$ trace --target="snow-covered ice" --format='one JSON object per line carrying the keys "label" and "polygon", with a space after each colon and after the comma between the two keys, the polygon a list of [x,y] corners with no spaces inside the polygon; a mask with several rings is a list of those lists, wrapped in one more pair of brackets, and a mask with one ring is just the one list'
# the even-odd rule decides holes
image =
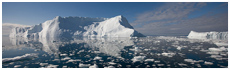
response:
{"label": "snow-covered ice", "polygon": [[134,29],[128,22],[126,18],[120,15],[110,18],[94,18],[70,17],[62,17],[58,16],[51,20],[46,21],[43,23],[29,27],[23,28],[25,27],[19,27],[13,28],[11,33],[10,36],[11,37],[20,37],[31,38],[48,39],[52,41],[59,40],[59,38],[66,37],[80,36],[89,37],[124,37],[145,36],[135,30]]}

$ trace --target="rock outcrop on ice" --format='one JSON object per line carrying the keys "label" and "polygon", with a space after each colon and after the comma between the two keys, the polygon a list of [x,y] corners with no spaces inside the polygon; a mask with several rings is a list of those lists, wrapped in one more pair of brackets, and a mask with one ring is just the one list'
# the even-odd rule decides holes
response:
{"label": "rock outcrop on ice", "polygon": [[58,16],[53,19],[54,20],[49,20],[43,23],[29,27],[17,27],[13,29],[10,35],[11,38],[17,37],[34,38],[40,38],[52,40],[58,40],[55,38],[70,37],[78,36],[85,37],[140,37],[145,36],[140,33],[137,32],[128,22],[126,18],[120,15],[112,18],[98,18],[80,17],[62,17]]}
{"label": "rock outcrop on ice", "polygon": [[188,36],[188,38],[199,39],[222,39],[227,40],[228,38],[228,32],[214,32],[216,31],[208,32],[199,32],[191,31]]}

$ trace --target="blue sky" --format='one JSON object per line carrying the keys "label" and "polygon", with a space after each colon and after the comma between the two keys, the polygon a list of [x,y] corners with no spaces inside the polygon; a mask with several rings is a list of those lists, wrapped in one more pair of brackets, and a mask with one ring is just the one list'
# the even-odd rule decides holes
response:
{"label": "blue sky", "polygon": [[99,2],[93,2],[89,3],[81,2],[37,2],[34,3],[30,2],[2,2],[2,18],[3,23],[10,23],[28,25],[33,25],[45,22],[46,20],[50,20],[57,16],[67,17],[68,16],[72,16],[95,17],[103,17],[108,18],[113,17],[118,15],[122,15],[127,18],[131,25],[138,31],[146,35],[187,35],[191,30],[198,31],[228,31],[228,2],[201,2],[193,3],[195,2],[179,3],[175,2],[171,3],[165,2],[127,2],[119,3],[121,2],[112,2],[108,3],[104,2],[103,3]]}

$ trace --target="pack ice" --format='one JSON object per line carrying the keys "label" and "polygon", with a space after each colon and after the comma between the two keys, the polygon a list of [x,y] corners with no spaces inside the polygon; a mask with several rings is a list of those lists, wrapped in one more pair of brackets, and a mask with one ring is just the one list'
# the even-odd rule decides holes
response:
{"label": "pack ice", "polygon": [[55,40],[56,38],[69,37],[79,36],[86,37],[140,37],[145,36],[135,30],[134,29],[128,22],[126,18],[120,15],[110,18],[98,18],[80,17],[62,17],[58,16],[51,20],[46,21],[43,23],[29,27],[17,27],[12,29],[12,31],[9,36],[12,38],[16,37],[35,38],[43,38],[51,40]]}

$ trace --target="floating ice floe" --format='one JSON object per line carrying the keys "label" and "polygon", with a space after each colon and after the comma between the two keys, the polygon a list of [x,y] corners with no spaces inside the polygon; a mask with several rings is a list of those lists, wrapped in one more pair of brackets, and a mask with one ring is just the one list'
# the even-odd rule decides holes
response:
{"label": "floating ice floe", "polygon": [[109,66],[107,67],[103,67],[106,68],[116,68],[113,66]]}
{"label": "floating ice floe", "polygon": [[207,52],[207,54],[216,54],[216,55],[220,53],[221,52],[217,52],[213,51],[215,52]]}
{"label": "floating ice floe", "polygon": [[216,44],[218,46],[228,46],[228,43],[226,42],[217,42],[213,43]]}
{"label": "floating ice floe", "polygon": [[212,64],[214,63],[210,62],[205,61],[204,64],[207,65],[214,65]]}
{"label": "floating ice floe", "polygon": [[80,63],[79,66],[81,68],[89,68],[90,64],[84,64]]}
{"label": "floating ice floe", "polygon": [[155,60],[153,59],[146,59],[145,62],[153,62]]}
{"label": "floating ice floe", "polygon": [[212,55],[209,57],[214,58],[222,58],[222,56],[218,55]]}
{"label": "floating ice floe", "polygon": [[88,67],[91,68],[97,68],[99,67],[95,64],[91,66]]}
{"label": "floating ice floe", "polygon": [[203,62],[203,60],[198,60],[198,61],[191,59],[184,59],[184,61],[189,62],[193,64],[196,63]]}
{"label": "floating ice floe", "polygon": [[17,68],[21,66],[22,65],[15,65],[14,68]]}
{"label": "floating ice floe", "polygon": [[63,66],[62,68],[67,68],[67,66]]}
{"label": "floating ice floe", "polygon": [[160,61],[153,61],[156,63],[160,63]]}
{"label": "floating ice floe", "polygon": [[162,53],[163,56],[172,57],[176,54],[174,53]]}
{"label": "floating ice floe", "polygon": [[49,64],[47,67],[48,68],[57,68],[58,65]]}
{"label": "floating ice floe", "polygon": [[11,62],[23,60],[32,59],[38,57],[38,53],[29,53],[31,54],[26,54],[21,56],[17,56],[12,58],[4,58],[2,59],[2,63],[9,62]]}
{"label": "floating ice floe", "polygon": [[76,60],[71,59],[66,62],[67,63],[73,62],[72,63],[74,62],[81,61],[80,59],[76,59]]}
{"label": "floating ice floe", "polygon": [[99,57],[97,56],[92,60],[101,60],[102,58],[103,57]]}
{"label": "floating ice floe", "polygon": [[219,47],[221,48],[209,48],[209,51],[218,52],[225,51],[229,50],[228,49],[224,47]]}
{"label": "floating ice floe", "polygon": [[164,66],[164,64],[156,64],[159,66]]}
{"label": "floating ice floe", "polygon": [[67,56],[69,54],[60,54],[60,56]]}
{"label": "floating ice floe", "polygon": [[61,60],[70,60],[72,58],[68,57],[64,57],[66,58],[62,58]]}
{"label": "floating ice floe", "polygon": [[133,62],[142,61],[144,60],[145,56],[135,56],[132,60]]}
{"label": "floating ice floe", "polygon": [[44,66],[48,65],[48,63],[40,63],[40,66]]}
{"label": "floating ice floe", "polygon": [[107,62],[111,65],[115,65],[117,63],[111,62]]}
{"label": "floating ice floe", "polygon": [[187,64],[182,63],[178,63],[178,65],[183,66],[187,66]]}

